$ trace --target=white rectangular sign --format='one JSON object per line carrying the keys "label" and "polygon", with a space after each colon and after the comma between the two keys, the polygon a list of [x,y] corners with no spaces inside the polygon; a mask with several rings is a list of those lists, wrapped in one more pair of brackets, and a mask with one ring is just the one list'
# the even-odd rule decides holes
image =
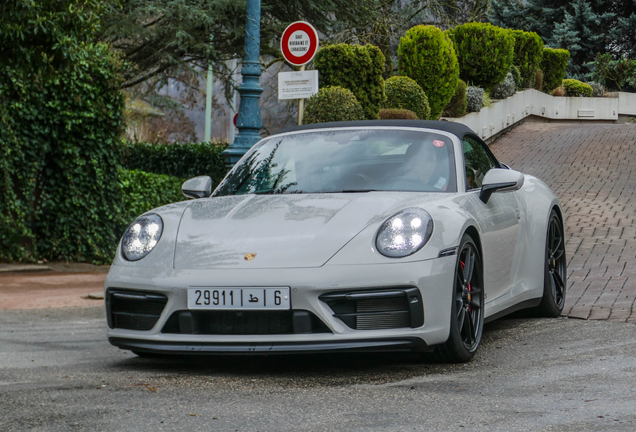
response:
{"label": "white rectangular sign", "polygon": [[318,92],[318,70],[311,70],[309,71],[281,72],[278,75],[278,100],[291,99],[307,99]]}

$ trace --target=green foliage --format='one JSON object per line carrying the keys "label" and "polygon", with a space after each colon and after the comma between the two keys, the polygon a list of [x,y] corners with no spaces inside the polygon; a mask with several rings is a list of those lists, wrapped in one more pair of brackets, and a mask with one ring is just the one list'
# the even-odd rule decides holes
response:
{"label": "green foliage", "polygon": [[26,74],[33,72],[43,72],[49,75],[55,71],[74,67],[76,63],[83,61],[83,45],[94,41],[99,28],[99,23],[103,9],[110,1],[84,0],[3,0],[0,4],[0,62]]}
{"label": "green foliage", "polygon": [[572,97],[580,97],[578,96],[587,97],[593,97],[593,89],[590,85],[575,79],[564,79],[562,82],[565,92],[565,96]]}
{"label": "green foliage", "polygon": [[613,60],[609,53],[604,54],[598,54],[593,64],[594,70],[592,74],[592,78],[604,86],[621,91],[626,85],[636,89],[636,61],[624,58]]}
{"label": "green foliage", "polygon": [[227,148],[227,144],[209,143],[196,143],[153,144],[143,143],[127,143],[125,147],[122,162],[123,167],[129,170],[138,170],[150,173],[161,174],[184,179],[205,175],[210,176],[217,185],[225,177],[227,170],[225,163],[225,156],[221,153]]}
{"label": "green foliage", "polygon": [[412,28],[406,32],[405,36],[400,39],[398,54],[400,74],[411,78],[417,82],[427,95],[431,111],[429,119],[437,119],[456,92],[459,70],[457,59],[452,41],[437,27],[420,25]]}
{"label": "green foliage", "polygon": [[513,75],[510,71],[502,83],[497,84],[491,88],[490,93],[491,96],[496,99],[504,99],[514,95],[516,91],[516,87]]}
{"label": "green foliage", "polygon": [[512,30],[511,32],[515,40],[513,64],[518,68],[522,78],[522,85],[519,87],[530,88],[534,87],[537,69],[540,65],[543,54],[544,43],[540,36],[534,32],[527,32],[520,30]]}
{"label": "green foliage", "polygon": [[363,120],[365,119],[364,111],[354,95],[350,90],[336,86],[334,87],[324,87],[320,89],[318,93],[312,96],[306,103],[304,122],[306,124],[329,122]]}
{"label": "green foliage", "polygon": [[515,39],[509,31],[489,24],[472,22],[458,26],[448,32],[454,44],[458,59],[461,79],[474,85],[484,88],[488,88],[503,81],[513,64]]}
{"label": "green foliage", "polygon": [[110,261],[122,229],[120,190],[117,181],[117,169],[121,156],[121,144],[118,137],[123,127],[122,114],[124,99],[118,89],[121,66],[105,44],[78,44],[73,52],[72,61],[62,72],[54,71],[47,81],[39,71],[16,71],[0,65],[0,165],[2,174],[0,184],[0,260],[33,260],[39,258],[101,262]]}
{"label": "green foliage", "polygon": [[379,114],[379,118],[384,120],[387,119],[410,119],[415,120],[419,118],[414,112],[407,109],[389,108],[385,108],[380,110]]}
{"label": "green foliage", "polygon": [[605,89],[603,85],[599,83],[593,81],[588,83],[592,88],[593,90],[593,97],[604,97]]}
{"label": "green foliage", "polygon": [[511,66],[510,73],[512,74],[514,82],[515,82],[515,90],[521,89],[523,85],[523,83],[521,75],[519,70],[515,65]]}
{"label": "green foliage", "polygon": [[122,212],[125,221],[130,222],[142,214],[152,209],[171,203],[185,200],[181,187],[185,179],[166,175],[149,173],[137,170],[133,170],[119,169],[119,183],[121,188],[123,201],[123,208]]}
{"label": "green foliage", "polygon": [[457,82],[456,89],[454,95],[445,108],[443,115],[446,117],[461,117],[465,115],[467,111],[467,85],[463,80],[459,79]]}
{"label": "green foliage", "polygon": [[420,119],[428,119],[430,115],[430,108],[426,94],[418,84],[412,78],[400,76],[395,76],[388,79],[385,83],[385,87],[386,101],[384,105],[387,108],[396,108],[410,110]]}
{"label": "green foliage", "polygon": [[320,87],[326,87],[335,86],[345,88],[351,91],[362,107],[367,119],[378,119],[378,110],[382,107],[385,98],[384,89],[384,80],[382,75],[384,71],[385,59],[383,54],[377,47],[370,45],[365,46],[342,44],[336,44],[327,46],[319,50],[314,59],[314,66],[319,72]]}
{"label": "green foliage", "polygon": [[535,77],[535,81],[534,88],[539,91],[542,91],[543,87],[543,83],[544,77],[543,71],[541,69],[537,69]]}
{"label": "green foliage", "polygon": [[545,47],[544,49],[541,67],[542,72],[543,70],[543,90],[547,93],[560,86],[563,79],[564,79],[567,65],[570,57],[569,51],[562,49],[553,49]]}

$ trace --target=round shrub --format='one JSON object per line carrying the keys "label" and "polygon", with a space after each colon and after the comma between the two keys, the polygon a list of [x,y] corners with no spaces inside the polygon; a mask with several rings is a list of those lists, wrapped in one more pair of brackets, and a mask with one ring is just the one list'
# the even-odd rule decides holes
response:
{"label": "round shrub", "polygon": [[592,87],[593,91],[593,97],[604,97],[605,89],[603,85],[599,83],[593,81],[588,84]]}
{"label": "round shrub", "polygon": [[379,111],[379,118],[384,120],[393,119],[408,119],[417,120],[418,116],[414,112],[407,109],[384,108]]}
{"label": "round shrub", "polygon": [[385,90],[386,100],[384,106],[387,108],[398,108],[412,111],[420,119],[428,119],[430,115],[430,108],[427,96],[420,86],[411,78],[403,76],[394,76],[385,81]]}
{"label": "round shrub", "polygon": [[426,94],[430,108],[430,119],[437,119],[440,115],[455,93],[459,72],[457,59],[452,42],[438,27],[420,25],[412,28],[406,32],[405,36],[401,38],[398,50],[398,58],[400,74],[410,77],[417,82]]}
{"label": "round shrub", "polygon": [[537,68],[539,67],[543,56],[544,43],[541,37],[536,32],[528,32],[521,30],[509,30],[515,39],[513,64],[519,69],[523,84],[519,87],[528,88],[533,88],[535,81]]}
{"label": "round shrub", "polygon": [[307,100],[304,118],[304,124],[343,121],[365,120],[364,111],[354,95],[350,90],[338,86],[321,88],[318,93]]}
{"label": "round shrub", "polygon": [[536,71],[534,89],[539,90],[537,91],[542,91],[544,75],[542,70],[541,69],[537,69]]}
{"label": "round shrub", "polygon": [[562,82],[565,91],[565,95],[569,97],[593,97],[593,89],[590,85],[575,79],[564,79]]}
{"label": "round shrub", "polygon": [[511,66],[510,73],[512,74],[515,84],[516,90],[521,89],[523,84],[522,80],[521,75],[518,68],[515,65]]}
{"label": "round shrub", "polygon": [[510,31],[485,23],[472,22],[458,26],[448,32],[454,43],[460,70],[460,79],[483,88],[489,88],[503,80],[513,64],[515,40]]}
{"label": "round shrub", "polygon": [[319,72],[320,87],[337,86],[350,90],[363,108],[366,118],[370,120],[378,118],[378,112],[384,101],[384,80],[382,76],[385,65],[385,57],[377,46],[369,45],[365,46],[342,44],[335,44],[324,47],[318,51],[314,60],[314,66]]}
{"label": "round shrub", "polygon": [[461,117],[466,114],[467,106],[467,96],[466,98],[467,86],[463,80],[459,79],[456,86],[455,92],[453,96],[446,107],[445,107],[443,115],[446,117]]}
{"label": "round shrub", "polygon": [[495,85],[491,89],[490,96],[495,99],[504,99],[514,95],[516,91],[515,88],[516,87],[513,75],[510,71],[503,82]]}
{"label": "round shrub", "polygon": [[570,55],[569,51],[562,49],[558,49],[544,48],[543,52],[543,56],[541,64],[541,69],[543,73],[543,90],[548,93],[560,86],[562,81],[564,78],[567,65],[569,61]]}
{"label": "round shrub", "polygon": [[466,91],[466,95],[467,105],[466,109],[468,113],[475,112],[479,112],[483,105],[484,91],[485,90],[479,87],[469,86]]}

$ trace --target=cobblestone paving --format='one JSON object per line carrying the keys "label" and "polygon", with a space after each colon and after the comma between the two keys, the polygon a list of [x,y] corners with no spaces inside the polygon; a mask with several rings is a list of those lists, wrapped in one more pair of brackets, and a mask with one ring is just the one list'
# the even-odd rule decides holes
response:
{"label": "cobblestone paving", "polygon": [[490,146],[496,156],[514,169],[537,176],[548,184],[560,199],[564,208],[566,219],[568,270],[568,289],[563,314],[573,318],[636,322],[636,125],[628,124],[529,123],[525,123]]}

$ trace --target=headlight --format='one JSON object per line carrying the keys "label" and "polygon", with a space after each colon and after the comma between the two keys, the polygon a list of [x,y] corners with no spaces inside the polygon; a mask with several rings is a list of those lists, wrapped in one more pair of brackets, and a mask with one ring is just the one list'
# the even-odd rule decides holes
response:
{"label": "headlight", "polygon": [[149,214],[138,218],[127,229],[122,239],[122,252],[125,258],[130,261],[136,261],[141,259],[151,252],[158,242],[161,237],[163,229],[163,222],[160,216],[155,214]]}
{"label": "headlight", "polygon": [[378,231],[376,238],[376,246],[379,252],[388,257],[395,258],[408,256],[413,254],[420,250],[428,241],[432,235],[433,227],[433,222],[429,213],[424,210],[417,208],[410,208],[401,211],[384,222]]}

